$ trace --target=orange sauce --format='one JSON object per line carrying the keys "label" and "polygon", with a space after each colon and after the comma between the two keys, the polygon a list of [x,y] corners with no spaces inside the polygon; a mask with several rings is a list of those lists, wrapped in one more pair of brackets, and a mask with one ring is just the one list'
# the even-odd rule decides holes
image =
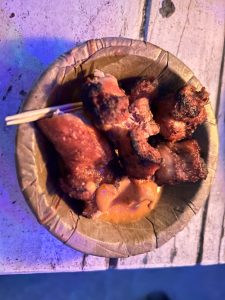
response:
{"label": "orange sauce", "polygon": [[131,180],[125,177],[120,181],[118,186],[111,184],[103,184],[97,189],[96,194],[96,201],[98,208],[99,212],[95,215],[95,219],[96,218],[113,223],[127,223],[134,222],[149,214],[149,213],[155,206],[159,198],[159,193],[157,190],[157,185],[153,181],[141,180]]}

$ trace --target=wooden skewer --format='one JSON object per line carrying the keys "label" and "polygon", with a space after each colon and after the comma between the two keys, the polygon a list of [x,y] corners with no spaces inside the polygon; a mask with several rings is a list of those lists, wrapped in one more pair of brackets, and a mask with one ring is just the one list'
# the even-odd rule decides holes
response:
{"label": "wooden skewer", "polygon": [[5,119],[5,121],[15,120],[16,119],[20,119],[24,117],[28,117],[38,115],[44,115],[48,113],[53,112],[59,109],[63,111],[65,109],[74,107],[78,107],[82,106],[82,103],[80,102],[76,102],[78,103],[71,103],[63,105],[58,106],[54,106],[41,109],[29,111],[14,115],[8,116]]}
{"label": "wooden skewer", "polygon": [[[19,119],[16,119],[8,121],[6,123],[7,126],[13,125],[17,125],[25,123],[33,122],[46,117],[50,117],[55,113],[53,112],[52,112],[44,115],[43,114],[41,115],[31,116]],[[81,109],[81,107],[76,107],[78,108],[73,108],[61,111],[61,112],[66,113],[77,111]],[[54,111],[56,112],[58,111]]]}
{"label": "wooden skewer", "polygon": [[50,107],[42,109],[24,112],[16,115],[9,116],[5,117],[6,125],[14,125],[31,122],[36,121],[39,119],[52,116],[52,114],[58,111],[64,113],[72,112],[78,110],[82,109],[82,104],[83,103],[79,102],[77,103],[73,103],[57,106]]}

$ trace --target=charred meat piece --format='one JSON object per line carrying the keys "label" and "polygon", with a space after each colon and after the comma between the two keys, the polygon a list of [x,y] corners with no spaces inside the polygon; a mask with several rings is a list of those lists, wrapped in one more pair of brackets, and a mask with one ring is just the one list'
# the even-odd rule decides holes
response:
{"label": "charred meat piece", "polygon": [[172,185],[183,182],[196,182],[207,177],[207,169],[206,165],[204,161],[200,156],[200,149],[198,144],[196,140],[192,139],[176,143],[166,143],[158,145],[158,149],[162,157],[162,163],[160,169],[156,173],[156,181],[158,185],[168,184]]}
{"label": "charred meat piece", "polygon": [[172,113],[174,118],[176,118],[176,120],[185,120],[189,121],[190,119],[198,117],[205,105],[208,103],[209,99],[209,95],[206,91],[204,87],[199,91],[196,91],[196,90],[193,86],[189,84],[184,87],[177,93],[176,98],[176,103],[174,109]]}
{"label": "charred meat piece", "polygon": [[147,98],[150,102],[157,97],[158,93],[158,88],[157,90],[158,85],[156,81],[153,80],[153,78],[143,78],[139,80],[131,91],[130,98],[129,96],[130,100],[131,103],[140,98]]}
{"label": "charred meat piece", "polygon": [[156,111],[154,115],[154,117],[156,121],[160,126],[160,134],[166,139],[170,141],[178,141],[185,138],[186,136],[186,124],[185,122],[174,119],[171,112],[173,111],[175,103],[174,95],[169,95],[164,98],[156,101]]}
{"label": "charred meat piece", "polygon": [[86,109],[90,114],[96,126],[100,128],[101,130],[106,131],[110,130],[115,124],[123,124],[123,122],[126,122],[129,117],[129,113],[128,108],[129,104],[129,100],[124,91],[119,88],[117,80],[115,77],[109,74],[104,75],[104,73],[98,70],[93,78],[88,78],[84,86],[83,93],[83,101]]}
{"label": "charred meat piece", "polygon": [[[155,172],[158,168],[161,161],[160,155],[157,149],[153,148],[147,141],[149,136],[153,136],[159,133],[159,126],[154,122],[152,114],[149,107],[149,102],[147,98],[139,98],[132,103],[129,108],[130,116],[128,124],[132,129],[128,133],[128,138],[126,147],[125,145],[125,141],[121,140],[124,144],[121,144],[121,151],[123,157],[128,157],[129,153],[133,153],[133,157],[128,161],[124,161],[124,165],[125,164],[129,174],[134,174],[138,172],[140,178],[144,178],[151,177]],[[138,164],[142,164],[142,168],[136,167]]]}
{"label": "charred meat piece", "polygon": [[158,169],[161,162],[161,157],[159,151],[148,144],[147,139],[142,136],[138,130],[133,129],[133,130],[122,129],[117,126],[113,134],[113,140],[116,141],[116,146],[118,150],[121,161],[127,173],[130,178],[144,179],[148,179],[152,177],[157,169]]}
{"label": "charred meat piece", "polygon": [[112,183],[115,179],[116,175],[114,171],[117,167],[119,171],[115,154],[108,142],[90,123],[81,111],[73,114],[67,113],[39,120],[38,124],[42,131],[52,143],[59,154],[63,162],[64,168],[62,176],[60,180],[60,185],[63,191],[73,198],[82,200],[86,202],[86,209],[89,213],[93,212],[95,206],[93,203],[94,195],[97,188],[101,183]]}
{"label": "charred meat piece", "polygon": [[204,106],[208,103],[209,95],[203,87],[199,92],[193,86],[189,84],[184,87],[177,92],[177,94],[171,94],[163,98],[155,101],[156,112],[155,110],[155,118],[156,122],[160,125],[160,134],[166,139],[170,141],[178,141],[187,137],[190,137],[196,129],[198,125],[202,124],[206,120],[207,116]]}
{"label": "charred meat piece", "polygon": [[149,102],[147,98],[142,98],[136,99],[129,108],[129,100],[124,91],[119,88],[116,78],[111,75],[104,75],[101,71],[100,75],[98,74],[92,79],[88,79],[83,89],[83,96],[84,106],[92,118],[96,126],[103,131],[107,133],[108,137],[112,140],[119,153],[120,158],[129,177],[134,178],[149,178],[153,176],[155,172],[159,167],[161,160],[158,150],[149,145],[147,141],[148,137],[159,132],[159,127],[154,121],[149,106]]}
{"label": "charred meat piece", "polygon": [[150,111],[149,100],[146,98],[137,98],[129,107],[130,116],[129,114],[130,119],[132,119],[131,123],[133,123],[133,127],[140,129],[145,138],[151,136],[155,135],[159,133],[159,126],[155,123],[151,110]]}
{"label": "charred meat piece", "polygon": [[[143,178],[151,177],[159,167],[161,161],[161,157],[159,151],[153,147],[146,141],[150,136],[156,136],[159,132],[159,126],[155,122],[149,106],[149,100],[146,98],[139,98],[132,103],[129,108],[132,120],[135,121],[133,129],[130,133],[130,138],[131,146],[133,150],[138,156],[139,161],[141,161],[142,165],[146,167],[141,171],[139,171],[140,173],[144,172]],[[134,173],[137,171],[131,161],[127,168],[132,168],[134,169],[132,173]]]}

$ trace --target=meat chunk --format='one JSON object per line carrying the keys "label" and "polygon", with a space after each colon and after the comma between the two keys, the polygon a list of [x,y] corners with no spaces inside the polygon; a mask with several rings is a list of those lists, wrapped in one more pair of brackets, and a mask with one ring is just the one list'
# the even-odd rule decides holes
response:
{"label": "meat chunk", "polygon": [[162,163],[160,169],[156,173],[156,181],[158,185],[168,184],[173,185],[177,183],[186,182],[196,182],[207,177],[207,170],[206,165],[204,161],[200,156],[200,148],[196,140],[192,139],[176,143],[164,143],[159,145],[158,149],[162,157]]}
{"label": "meat chunk", "polygon": [[62,159],[64,166],[63,176],[60,180],[60,185],[63,191],[73,198],[82,200],[86,202],[86,207],[89,212],[94,210],[93,200],[96,189],[102,183],[110,183],[114,181],[116,176],[115,169],[119,169],[114,151],[102,134],[101,134],[92,126],[83,113],[78,112],[73,114],[67,113],[39,120],[38,124],[42,131],[52,143]]}
{"label": "meat chunk", "polygon": [[88,78],[84,86],[83,93],[83,101],[86,109],[90,114],[95,124],[99,128],[104,131],[110,131],[115,124],[122,124],[127,121],[129,117],[129,113],[128,108],[129,104],[129,100],[124,91],[119,88],[118,83],[115,77],[109,74],[104,75],[104,73],[97,71],[93,78]]}
{"label": "meat chunk", "polygon": [[147,98],[151,104],[151,101],[157,97],[158,93],[158,88],[157,90],[158,85],[156,81],[155,82],[153,78],[143,78],[139,80],[131,91],[130,98],[129,96],[130,100],[131,103],[140,98]]}
{"label": "meat chunk", "polygon": [[209,99],[209,95],[203,87],[199,92],[193,86],[189,84],[184,87],[175,94],[171,94],[159,100],[155,101],[156,112],[155,113],[155,118],[156,122],[160,125],[160,134],[166,139],[170,141],[178,141],[191,136],[196,129],[198,125],[202,124],[206,120],[207,116],[206,111],[204,107],[207,103]]}
{"label": "meat chunk", "polygon": [[106,133],[113,142],[118,151],[122,162],[129,177],[134,178],[151,178],[160,165],[161,159],[159,151],[147,143],[148,136],[159,133],[159,127],[154,121],[149,106],[149,102],[147,98],[138,98],[129,106],[129,100],[124,91],[119,88],[116,78],[111,75],[105,75],[101,73],[101,77],[97,74],[93,79],[89,78],[84,86],[83,98],[84,106],[89,113],[97,127]]}
{"label": "meat chunk", "polygon": [[159,133],[159,128],[158,124],[155,123],[151,110],[150,111],[149,100],[146,98],[138,98],[129,106],[129,110],[130,114],[129,116],[132,124],[134,128],[139,129],[142,131],[142,135],[146,138],[150,136],[153,136]]}

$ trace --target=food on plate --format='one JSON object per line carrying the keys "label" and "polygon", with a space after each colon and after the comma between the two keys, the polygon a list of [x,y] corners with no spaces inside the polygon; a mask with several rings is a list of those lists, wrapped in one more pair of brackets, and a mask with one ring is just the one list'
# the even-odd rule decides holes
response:
{"label": "food on plate", "polygon": [[42,131],[50,141],[51,141],[63,162],[63,173],[60,179],[60,185],[63,191],[73,198],[85,201],[86,205],[85,211],[88,215],[93,213],[96,209],[94,198],[95,192],[100,183],[110,183],[114,182],[120,171],[120,167],[117,158],[113,149],[104,136],[99,133],[97,129],[93,127],[89,120],[86,118],[82,112],[77,112],[75,113],[68,113],[56,115],[50,118],[45,118],[38,121],[38,124]]}
{"label": "food on plate", "polygon": [[158,149],[162,157],[162,163],[160,169],[156,173],[156,181],[158,185],[167,184],[171,184],[171,185],[183,182],[195,182],[201,179],[206,179],[207,173],[207,169],[206,165],[204,161],[200,155],[200,148],[196,140],[192,139],[174,143],[170,142],[167,143],[163,143],[158,146]]}
{"label": "food on plate", "polygon": [[122,89],[120,89],[116,78],[112,75],[96,72],[93,78],[88,78],[83,89],[83,100],[84,106],[94,123],[101,131],[105,132],[114,145],[116,149],[118,149],[119,156],[128,176],[134,178],[144,179],[151,178],[159,167],[161,162],[161,157],[159,151],[150,145],[147,140],[149,136],[159,134],[159,127],[153,119],[153,116],[150,110],[149,103],[147,98],[137,98],[129,107],[129,98]]}
{"label": "food on plate", "polygon": [[87,217],[97,218],[111,223],[123,223],[134,222],[147,215],[156,205],[159,199],[159,186],[166,185],[173,185],[186,182],[195,182],[207,178],[207,167],[201,156],[201,150],[196,140],[191,137],[196,128],[206,120],[207,116],[205,109],[209,96],[203,87],[199,92],[192,85],[188,84],[175,93],[163,97],[158,94],[158,82],[150,78],[143,78],[137,81],[129,95],[120,87],[116,78],[112,75],[96,70],[93,75],[86,78],[82,90],[83,112],[58,114],[38,121],[39,126],[48,139],[52,142],[63,162],[63,167],[60,182],[61,189],[72,198],[84,201],[85,208],[82,214]]}
{"label": "food on plate", "polygon": [[131,103],[137,99],[142,98],[147,98],[151,105],[151,103],[158,95],[158,82],[152,78],[143,78],[137,81],[137,82],[132,89],[129,98]]}
{"label": "food on plate", "polygon": [[208,103],[209,99],[209,95],[203,87],[200,91],[197,91],[192,85],[188,84],[182,88],[175,94],[170,94],[155,101],[155,121],[159,124],[160,128],[160,133],[166,140],[175,142],[191,136],[198,126],[204,122],[207,118],[207,114],[204,106]]}

